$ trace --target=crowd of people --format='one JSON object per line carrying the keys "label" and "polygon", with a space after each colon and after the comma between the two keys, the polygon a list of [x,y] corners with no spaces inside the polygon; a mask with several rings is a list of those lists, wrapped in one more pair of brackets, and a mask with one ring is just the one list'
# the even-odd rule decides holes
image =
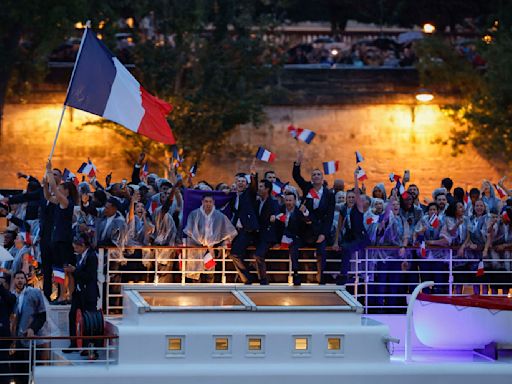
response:
{"label": "crowd of people", "polygon": [[[316,280],[320,285],[331,281],[326,272],[327,251],[334,252],[339,261],[339,273],[334,281],[338,284],[350,283],[354,254],[358,251],[361,258],[368,246],[368,272],[375,283],[368,288],[372,304],[378,306],[397,306],[402,304],[400,295],[421,281],[435,280],[434,294],[461,293],[463,284],[472,286],[476,294],[508,294],[510,282],[512,238],[511,234],[512,200],[502,178],[496,186],[485,180],[480,188],[454,188],[451,178],[445,178],[431,196],[421,198],[418,186],[410,182],[409,171],[403,177],[391,176],[392,187],[388,193],[383,182],[370,189],[361,180],[360,167],[354,170],[354,186],[346,188],[344,181],[338,178],[329,187],[321,169],[315,169],[306,177],[301,169],[303,154],[299,151],[290,174],[296,186],[283,182],[289,178],[269,170],[259,178],[254,161],[247,173],[237,173],[233,183],[220,183],[214,186],[204,180],[195,183],[191,175],[183,180],[173,168],[168,179],[147,172],[142,152],[133,168],[131,180],[113,183],[108,175],[103,186],[93,173],[87,181],[79,182],[69,171],[63,172],[48,162],[43,179],[18,173],[18,177],[28,179],[25,192],[1,198],[0,215],[7,217],[9,224],[4,235],[4,246],[13,259],[1,262],[2,333],[20,336],[44,335],[46,316],[45,298],[53,304],[71,304],[70,324],[74,324],[76,309],[94,311],[99,296],[97,248],[112,247],[109,257],[117,260],[116,268],[154,269],[155,259],[170,272],[186,268],[188,282],[212,281],[217,247],[225,247],[242,283],[266,285],[273,282],[267,274],[265,258],[273,248],[287,249],[291,261],[294,286],[302,283],[300,256],[302,248],[316,248]],[[186,266],[173,260],[177,246],[187,247]],[[454,292],[448,292],[448,270],[450,261],[454,278]],[[504,272],[476,277],[483,264],[485,271]],[[254,258],[256,273],[252,273],[248,258]],[[161,281],[172,282],[172,274],[165,274]],[[131,258],[143,261],[138,263],[125,263]],[[152,249],[142,246],[172,246]],[[13,313],[15,321],[5,321]],[[451,261],[449,249],[454,253]]]}

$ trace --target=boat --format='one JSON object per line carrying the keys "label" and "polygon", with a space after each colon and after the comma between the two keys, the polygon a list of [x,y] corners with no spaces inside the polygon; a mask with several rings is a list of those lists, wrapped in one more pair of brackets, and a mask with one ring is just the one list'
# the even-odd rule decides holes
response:
{"label": "boat", "polygon": [[512,344],[512,298],[475,295],[465,296],[440,296],[420,293],[415,302],[413,311],[414,329],[419,340],[426,346],[443,349],[480,349],[492,343],[501,344]]}

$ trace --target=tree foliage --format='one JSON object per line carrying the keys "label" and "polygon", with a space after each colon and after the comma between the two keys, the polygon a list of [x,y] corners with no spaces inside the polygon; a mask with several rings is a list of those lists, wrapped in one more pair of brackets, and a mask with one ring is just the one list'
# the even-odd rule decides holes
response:
{"label": "tree foliage", "polygon": [[[482,41],[464,48],[464,53],[456,50],[445,41],[435,37],[423,41],[418,48],[420,59],[418,67],[423,85],[457,95],[454,102],[443,106],[444,111],[458,124],[458,128],[451,131],[449,137],[441,141],[452,146],[454,153],[462,151],[465,145],[471,144],[500,168],[508,166],[512,161],[512,68],[510,64],[512,57],[512,31],[506,18],[499,18],[497,24],[491,23],[495,27],[486,32],[493,38],[489,45]],[[469,59],[479,54],[486,62],[485,67],[475,67]]]}

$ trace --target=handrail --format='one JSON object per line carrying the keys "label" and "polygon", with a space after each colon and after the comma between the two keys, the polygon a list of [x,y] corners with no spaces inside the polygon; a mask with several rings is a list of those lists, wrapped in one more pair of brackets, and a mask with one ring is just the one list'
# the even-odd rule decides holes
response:
{"label": "handrail", "polygon": [[95,340],[108,340],[117,339],[120,337],[116,335],[108,335],[100,336],[102,335],[92,336],[87,336],[33,336],[32,337],[24,336],[0,337],[0,341],[5,340],[13,340],[11,341],[20,340],[26,341],[29,340],[76,340],[80,339]]}

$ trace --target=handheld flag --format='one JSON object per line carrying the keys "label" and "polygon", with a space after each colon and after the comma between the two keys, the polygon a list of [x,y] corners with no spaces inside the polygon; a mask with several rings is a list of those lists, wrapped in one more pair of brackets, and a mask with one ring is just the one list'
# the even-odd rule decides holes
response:
{"label": "handheld flag", "polygon": [[286,223],[286,215],[287,214],[281,213],[277,215],[276,214],[276,219],[283,223]]}
{"label": "handheld flag", "polygon": [[429,219],[429,224],[435,229],[439,228],[440,222],[439,218],[437,214],[433,214]]}
{"label": "handheld flag", "polygon": [[465,192],[464,199],[463,199],[465,204],[468,204],[469,200],[469,192],[466,190]]}
{"label": "handheld flag", "polygon": [[308,144],[310,144],[313,139],[316,135],[313,131],[306,129],[295,127],[291,124],[288,128],[288,132],[292,135],[291,136],[297,140],[302,141]]}
{"label": "handheld flag", "polygon": [[68,170],[70,169],[65,168],[63,172],[63,173],[62,177],[64,181],[69,181],[73,182],[77,187],[79,184],[79,182],[75,174],[70,171]]}
{"label": "handheld flag", "polygon": [[278,180],[276,180],[273,184],[272,190],[272,194],[274,197],[282,195],[285,188],[288,183],[283,183]]}
{"label": "handheld flag", "polygon": [[203,258],[204,268],[208,270],[212,269],[214,268],[216,263],[214,258],[209,250],[204,254]]}
{"label": "handheld flag", "polygon": [[357,177],[358,181],[362,182],[363,181],[368,179],[368,178],[365,171],[360,167],[358,167],[357,173]]}
{"label": "handheld flag", "polygon": [[148,175],[149,175],[148,166],[148,165],[146,162],[141,169],[140,173],[140,177],[142,180],[146,180]]}
{"label": "handheld flag", "polygon": [[399,181],[397,181],[395,188],[396,188],[398,192],[402,197],[404,199],[406,199],[408,197],[408,193],[405,189],[404,185]]}
{"label": "handheld flag", "polygon": [[426,258],[426,244],[424,240],[423,240],[420,245],[420,253],[422,258]]}
{"label": "handheld flag", "polygon": [[283,249],[289,249],[290,244],[293,242],[293,239],[284,235],[283,234],[281,241],[280,248]]}
{"label": "handheld flag", "polygon": [[80,173],[85,175],[89,177],[93,177],[96,176],[97,169],[95,165],[88,159],[88,161],[83,163],[77,171],[77,173]]}
{"label": "handheld flag", "polygon": [[65,281],[65,273],[63,269],[56,267],[54,267],[53,270],[53,281],[59,284],[63,284]]}
{"label": "handheld flag", "polygon": [[333,174],[338,171],[339,165],[339,161],[329,161],[327,162],[323,162],[323,166],[324,174],[328,175]]}
{"label": "handheld flag", "polygon": [[389,178],[390,181],[392,182],[396,182],[400,181],[400,176],[393,173],[390,173]]}
{"label": "handheld flag", "polygon": [[311,188],[308,193],[306,197],[309,198],[311,198],[315,200],[320,200],[320,198],[318,194],[314,188]]}
{"label": "handheld flag", "polygon": [[369,225],[376,223],[379,223],[380,219],[380,217],[381,216],[370,213],[366,218],[366,224]]}
{"label": "handheld flag", "polygon": [[260,160],[267,162],[272,162],[275,160],[276,156],[275,154],[269,151],[262,147],[259,147],[257,152],[255,156]]}
{"label": "handheld flag", "polygon": [[494,186],[497,191],[500,198],[501,199],[502,199],[508,195],[506,191],[500,186],[496,184],[494,184]]}
{"label": "handheld flag", "polygon": [[189,175],[192,177],[196,177],[195,176],[197,172],[197,160],[190,169],[189,171]]}
{"label": "handheld flag", "polygon": [[364,159],[362,155],[359,151],[357,151],[355,152],[356,160],[356,164],[357,164],[364,161]]}
{"label": "handheld flag", "polygon": [[506,210],[504,212],[503,210],[502,217],[502,221],[507,224],[511,222],[511,220]]}
{"label": "handheld flag", "polygon": [[176,143],[174,137],[165,116],[171,111],[172,106],[148,93],[133,76],[96,36],[90,28],[85,28],[80,47],[64,104],[105,118],[117,123],[134,132],[145,136],[156,141],[171,145]]}
{"label": "handheld flag", "polygon": [[485,272],[483,260],[480,260],[478,264],[477,271],[476,270],[476,275],[477,277],[481,277],[484,276]]}

